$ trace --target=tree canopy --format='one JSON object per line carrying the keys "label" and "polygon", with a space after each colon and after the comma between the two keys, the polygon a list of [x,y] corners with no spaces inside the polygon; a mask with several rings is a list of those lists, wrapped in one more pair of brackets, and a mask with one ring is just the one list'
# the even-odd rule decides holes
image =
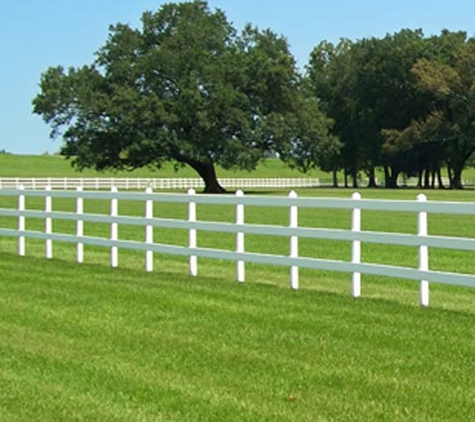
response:
{"label": "tree canopy", "polygon": [[438,36],[424,37],[422,30],[405,30],[379,38],[369,38],[356,41],[342,40],[336,45],[323,41],[312,51],[306,76],[323,111],[336,122],[332,129],[342,142],[341,154],[334,157],[334,168],[341,168],[353,177],[355,187],[358,173],[363,170],[369,176],[370,186],[375,186],[374,167],[383,167],[385,172],[385,187],[396,187],[398,174],[418,175],[422,186],[422,173],[426,174],[424,186],[429,187],[428,178],[429,174],[437,174],[440,182],[440,167],[445,164],[448,169],[451,188],[461,188],[461,173],[474,149],[475,137],[473,131],[475,123],[473,111],[475,78],[474,41],[468,38],[464,32],[452,32],[445,30]]}
{"label": "tree canopy", "polygon": [[[437,161],[444,160],[447,167],[451,188],[462,188],[462,171],[471,156],[475,151],[475,40],[467,40],[447,57],[448,60],[435,59],[431,60],[423,59],[418,60],[412,68],[412,72],[416,78],[417,85],[421,91],[426,92],[432,96],[431,109],[420,119],[412,123],[404,132],[412,134],[412,141],[417,144],[430,143],[432,152],[437,151]],[[428,156],[425,162],[431,162]]]}
{"label": "tree canopy", "polygon": [[433,186],[436,175],[442,187],[441,167],[447,167],[451,188],[462,188],[462,170],[475,161],[475,41],[464,32],[442,31],[439,35],[425,36],[422,30],[405,29],[381,38],[371,37],[353,41],[344,39],[335,44],[323,40],[315,47],[303,74],[299,72],[286,39],[268,29],[262,30],[249,25],[237,32],[220,9],[211,10],[204,1],[165,4],[157,11],[143,13],[141,28],[120,24],[112,25],[106,43],[97,51],[94,63],[75,68],[51,67],[41,76],[39,93],[33,101],[34,111],[51,125],[53,137],[62,136],[64,143],[62,150],[78,168],[131,169],[147,166],[160,168],[164,162],[190,166],[205,180],[205,192],[224,192],[216,177],[215,164],[227,169],[239,168],[251,170],[270,153],[276,153],[289,165],[304,171],[314,167],[333,172],[335,187],[339,169],[352,178],[356,188],[360,172],[367,174],[371,188],[376,186],[375,168],[383,168],[385,187],[397,187],[399,175],[418,176],[420,186]]}
{"label": "tree canopy", "polygon": [[[98,52],[94,63],[77,68],[50,67],[41,77],[40,92],[33,101],[34,109],[52,128],[52,136],[62,135],[64,142],[63,152],[79,167],[130,169],[145,166],[159,167],[166,161],[192,166],[205,181],[205,192],[224,192],[217,180],[214,165],[219,164],[228,170],[235,167],[253,169],[268,151],[279,152],[290,164],[308,168],[296,155],[295,149],[302,145],[313,145],[309,154],[317,163],[316,151],[327,148],[336,139],[329,134],[330,121],[319,111],[316,101],[308,98],[286,40],[269,30],[260,30],[248,24],[239,35],[221,10],[210,10],[206,2],[195,1],[187,3],[165,4],[156,12],[145,12],[142,17],[142,27],[138,30],[124,24],[111,25],[107,42]],[[321,148],[315,148],[316,143],[326,144]]]}

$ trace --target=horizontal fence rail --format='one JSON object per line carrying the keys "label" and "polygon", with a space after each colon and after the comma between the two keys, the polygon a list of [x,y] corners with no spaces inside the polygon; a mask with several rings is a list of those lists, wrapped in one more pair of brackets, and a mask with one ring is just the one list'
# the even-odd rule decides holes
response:
{"label": "horizontal fence rail", "polygon": [[[62,190],[73,190],[79,187],[90,190],[109,190],[113,187],[124,190],[143,190],[149,187],[158,190],[171,190],[202,189],[206,186],[201,178],[117,178],[113,177],[95,178],[55,178],[51,177],[41,178],[0,177],[0,189],[17,189],[22,185],[25,189],[34,190],[38,189],[43,190],[47,187]],[[252,188],[283,189],[329,187],[333,186],[333,178],[219,178],[219,183],[226,189],[247,189]],[[418,178],[401,178],[398,186],[409,187],[418,187]],[[475,186],[475,180],[462,180],[462,186]],[[359,185],[367,186],[368,180],[363,178],[359,180]],[[449,178],[442,178],[444,186],[449,186]]]}
{"label": "horizontal fence rail", "polygon": [[[203,189],[205,186],[203,180],[199,178],[82,178],[15,178],[0,178],[0,189],[18,189],[21,185],[26,189],[44,189],[49,186],[53,189],[70,190],[80,187],[84,189],[109,190],[113,187],[120,189],[131,190],[142,190],[148,187],[160,190],[166,190]],[[318,178],[219,178],[219,183],[225,188],[231,189],[260,188],[312,188],[324,186],[331,186],[331,180],[321,180]]]}
{"label": "horizontal fence rail", "polygon": [[[454,273],[429,270],[429,248],[440,248],[471,251],[475,251],[475,239],[428,235],[427,216],[431,213],[475,215],[475,203],[445,202],[427,202],[425,195],[419,194],[416,201],[400,200],[380,200],[362,199],[359,193],[354,193],[351,199],[315,198],[299,198],[295,192],[291,192],[288,197],[256,196],[245,196],[241,190],[234,195],[197,195],[193,188],[186,194],[174,194],[154,193],[151,187],[147,187],[145,192],[119,192],[117,187],[112,187],[110,192],[86,191],[80,186],[75,191],[53,190],[48,186],[43,190],[21,189],[0,189],[0,197],[16,197],[16,207],[3,207],[0,201],[0,216],[18,219],[17,229],[0,227],[0,236],[18,238],[18,253],[23,257],[26,253],[25,238],[45,240],[46,258],[53,258],[53,242],[66,242],[77,244],[77,262],[84,262],[84,245],[89,245],[110,248],[110,263],[113,268],[119,266],[118,249],[145,251],[145,271],[153,271],[153,253],[169,254],[189,257],[189,271],[192,276],[198,275],[198,257],[236,261],[236,281],[245,282],[245,266],[247,262],[290,267],[290,287],[295,290],[299,288],[299,268],[346,272],[351,274],[351,294],[355,297],[361,296],[361,275],[366,274],[416,280],[420,282],[420,304],[427,307],[429,303],[429,283],[439,283],[462,286],[475,287],[475,275]],[[417,233],[411,234],[377,232],[361,230],[362,213],[367,210],[412,212],[416,214],[418,226]],[[361,243],[374,243],[392,245],[412,246],[418,248],[418,268],[413,268],[361,262]],[[351,211],[351,226],[348,230],[298,226],[298,216],[300,208],[312,208],[345,209]],[[299,256],[298,245],[301,238],[334,240],[351,242],[351,261],[335,260]],[[244,218],[245,208],[254,206],[282,207],[288,210],[289,225],[247,224]],[[245,252],[245,235],[259,235],[274,236],[287,239],[289,247],[288,255]],[[235,251],[198,247],[197,233],[201,231],[232,233],[237,237]],[[228,205],[235,207],[235,222],[198,221],[196,217],[196,208],[203,204]],[[153,227],[187,230],[189,238],[188,247],[157,243],[153,238]],[[184,219],[162,218],[153,217],[153,208],[156,203],[179,203],[188,205],[188,217]],[[140,201],[144,207],[144,216],[118,215],[119,201]],[[84,200],[110,200],[110,212],[106,214],[84,213]],[[119,239],[119,229],[121,225],[144,227],[144,239],[140,241]],[[106,238],[84,235],[84,224],[103,223],[110,225],[110,236]],[[76,221],[76,234],[53,233],[53,222],[59,220]],[[61,198],[75,199],[76,203],[76,212],[53,211],[53,200]],[[26,230],[26,219],[38,219],[46,221],[44,231]],[[25,208],[26,198],[44,198],[44,210]]]}

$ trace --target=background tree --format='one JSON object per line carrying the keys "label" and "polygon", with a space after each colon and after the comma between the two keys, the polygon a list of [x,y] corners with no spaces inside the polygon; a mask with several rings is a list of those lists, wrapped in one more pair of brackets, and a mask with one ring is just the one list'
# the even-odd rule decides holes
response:
{"label": "background tree", "polygon": [[413,73],[417,78],[419,87],[422,91],[430,93],[433,97],[433,107],[429,114],[418,122],[426,132],[432,133],[443,146],[443,154],[447,167],[451,188],[457,189],[462,188],[462,172],[475,149],[475,39],[467,39],[465,43],[451,54],[445,64],[442,60],[420,60],[413,66]]}
{"label": "background tree", "polygon": [[369,178],[369,186],[375,187],[375,167],[385,164],[382,152],[383,137],[380,131],[384,128],[404,127],[409,124],[411,116],[420,108],[411,92],[416,89],[410,78],[411,67],[423,51],[422,32],[405,30],[395,35],[388,35],[382,39],[370,38],[352,42],[342,39],[336,46],[324,41],[313,50],[307,70],[307,76],[316,96],[321,102],[323,110],[335,121],[334,130],[343,143],[342,153],[339,159],[339,165],[353,177],[353,186],[357,185],[358,172],[364,170]]}
{"label": "background tree", "polygon": [[[142,15],[142,29],[133,29],[123,24],[112,25],[108,40],[97,54],[97,59],[92,65],[65,70],[61,67],[50,68],[42,75],[39,95],[33,100],[34,112],[40,114],[52,127],[52,136],[62,135],[65,142],[63,153],[73,158],[73,164],[80,168],[91,167],[101,170],[109,168],[130,169],[146,166],[160,167],[166,161],[191,166],[205,180],[205,192],[224,192],[216,178],[215,163],[227,169],[238,168],[253,169],[267,151],[291,151],[294,139],[301,138],[293,125],[300,121],[296,113],[301,102],[300,79],[286,41],[269,30],[261,31],[248,25],[239,36],[220,10],[211,11],[206,2],[195,1],[190,3],[166,4],[155,13],[147,12]],[[319,110],[314,108],[318,120]]]}
{"label": "background tree", "polygon": [[419,186],[434,187],[435,174],[439,180],[438,184],[442,187],[440,166],[444,163],[447,167],[451,188],[462,188],[462,172],[475,148],[475,114],[473,109],[475,82],[475,41],[467,38],[466,33],[443,31],[440,36],[431,37],[428,41],[428,57],[419,59],[412,67],[411,72],[416,80],[416,85],[421,94],[427,96],[428,107],[425,114],[412,121],[409,126],[400,131],[395,130],[385,131],[386,140],[385,149],[400,159],[405,158],[405,166],[412,165],[412,174],[416,171],[419,176]]}
{"label": "background tree", "polygon": [[391,183],[395,188],[398,176],[401,172],[410,177],[418,176],[418,181],[417,186],[421,188],[435,188],[435,178],[437,177],[439,187],[444,188],[441,173],[441,166],[444,156],[443,146],[438,137],[439,131],[439,115],[433,114],[430,119],[424,125],[414,120],[409,127],[401,131],[392,129],[382,131],[385,142],[383,145],[383,154],[388,161],[392,163],[391,170]]}
{"label": "background tree", "polygon": [[331,134],[330,130],[333,122],[321,113],[316,99],[308,89],[302,89],[300,101],[298,102],[296,112],[291,115],[282,128],[282,132],[283,139],[277,143],[285,147],[279,149],[280,158],[292,167],[304,172],[314,168],[319,168],[325,171],[334,171],[334,186],[337,185],[335,164],[341,149],[341,143],[337,137]]}
{"label": "background tree", "polygon": [[382,129],[401,129],[407,127],[412,120],[422,115],[427,108],[425,98],[418,94],[414,79],[411,74],[411,69],[416,60],[425,54],[425,45],[422,30],[401,30],[400,32],[378,39],[374,38],[364,39],[355,44],[352,53],[352,68],[355,73],[354,82],[354,115],[360,130],[360,137],[363,170],[367,173],[370,181],[370,186],[375,186],[374,174],[376,166],[382,166],[385,171],[385,185],[389,187],[395,187],[396,176],[391,173],[396,173],[395,163],[390,161],[383,153],[383,147],[384,139],[382,135]]}
{"label": "background tree", "polygon": [[326,161],[325,168],[333,171],[334,186],[337,187],[337,171],[343,169],[354,176],[354,184],[356,184],[356,176],[360,166],[361,155],[359,150],[358,135],[358,130],[352,117],[352,98],[348,88],[352,86],[352,74],[350,70],[351,63],[350,56],[350,51],[352,47],[352,41],[343,39],[336,45],[324,40],[314,48],[310,56],[309,62],[306,68],[306,80],[319,105],[326,115],[333,119],[332,132],[339,140],[340,146]]}
{"label": "background tree", "polygon": [[414,63],[409,76],[414,87],[411,98],[418,106],[418,114],[414,113],[413,118],[408,126],[403,129],[386,129],[381,132],[385,141],[382,148],[384,160],[388,164],[385,168],[387,176],[387,186],[396,187],[398,175],[402,172],[409,176],[418,176],[418,186],[427,188],[435,186],[435,178],[437,177],[439,187],[443,187],[441,172],[441,167],[444,163],[445,152],[444,137],[441,133],[447,129],[441,123],[441,114],[437,111],[436,98],[429,90],[423,89],[414,70],[418,62],[425,62],[429,61],[450,64],[453,53],[464,44],[467,35],[462,32],[452,32],[444,30],[441,34],[424,39],[424,51],[420,58]]}

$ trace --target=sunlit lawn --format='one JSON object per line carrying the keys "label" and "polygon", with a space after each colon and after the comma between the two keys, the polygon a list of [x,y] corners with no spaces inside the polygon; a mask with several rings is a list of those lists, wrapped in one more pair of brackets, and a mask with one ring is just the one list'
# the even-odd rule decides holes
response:
{"label": "sunlit lawn", "polygon": [[[189,277],[186,258],[155,254],[153,274],[144,273],[144,253],[120,251],[119,269],[110,269],[108,249],[86,247],[85,264],[75,264],[75,245],[54,243],[54,260],[44,259],[44,242],[27,240],[27,257],[16,256],[17,240],[1,238],[0,249],[0,421],[260,421],[467,421],[475,418],[475,354],[475,290],[439,285],[431,286],[431,306],[425,310],[418,306],[418,283],[378,277],[363,277],[363,298],[351,299],[349,274],[301,270],[301,289],[296,292],[288,288],[288,268],[257,265],[246,265],[247,283],[236,284],[234,263],[199,259],[199,277]],[[416,214],[384,212],[363,212],[363,230],[416,232]],[[417,266],[417,249],[364,244],[363,261]],[[475,238],[475,217],[430,215],[428,233]],[[473,253],[430,249],[431,268],[475,274]],[[304,256],[350,260],[349,242],[300,240],[300,253]],[[350,228],[349,211],[300,210],[300,226]],[[246,250],[288,255],[288,239],[268,236],[246,236]],[[246,208],[246,222],[265,224],[288,224],[288,209]],[[198,246],[234,249],[234,235],[199,232]],[[198,219],[234,221],[234,207],[198,206]],[[155,229],[155,242],[186,245],[187,231]],[[363,190],[363,197],[415,199],[416,191]],[[155,216],[185,218],[185,205],[156,204]],[[429,199],[472,200],[470,193],[428,191]],[[351,190],[301,190],[300,195],[350,197]],[[143,228],[120,226],[120,239],[143,239]],[[125,215],[143,215],[143,204],[121,202],[119,213]],[[110,226],[103,224],[86,224],[86,234],[109,237]],[[86,201],[86,212],[108,213],[109,203]],[[53,231],[74,233],[74,223],[55,222]],[[54,210],[74,210],[74,201],[54,200]],[[27,220],[27,229],[43,230],[44,221]],[[16,227],[16,220],[2,218],[1,227]],[[26,207],[43,208],[43,201],[30,199]],[[15,206],[14,201],[0,196],[0,207]]]}

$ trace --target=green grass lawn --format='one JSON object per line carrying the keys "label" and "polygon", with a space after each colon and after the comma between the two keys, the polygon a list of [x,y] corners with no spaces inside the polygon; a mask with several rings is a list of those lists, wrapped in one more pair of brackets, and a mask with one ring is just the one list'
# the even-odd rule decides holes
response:
{"label": "green grass lawn", "polygon": [[[30,156],[26,155],[0,154],[0,177],[119,177],[130,177],[151,178],[155,177],[166,178],[180,177],[195,178],[199,176],[188,166],[180,168],[176,172],[172,164],[166,163],[160,170],[148,168],[140,169],[130,172],[123,171],[119,172],[114,171],[98,172],[89,169],[79,172],[72,168],[70,162],[61,156],[53,155]],[[216,170],[219,178],[271,178],[278,177],[282,178],[317,177],[330,184],[332,180],[332,175],[317,169],[312,170],[307,173],[302,173],[286,166],[278,159],[269,159],[259,164],[256,170],[250,172],[245,170],[227,171],[218,166]],[[463,179],[475,180],[475,168],[469,168],[463,171]],[[377,177],[381,181],[385,178],[380,168],[377,172]],[[339,173],[339,183],[343,185],[343,174]]]}
{"label": "green grass lawn", "polygon": [[[125,171],[119,172],[115,171],[99,172],[88,169],[80,172],[71,166],[70,162],[63,157],[54,155],[50,156],[43,155],[39,156],[0,154],[0,177],[142,177],[146,178],[153,177],[169,178],[178,177],[187,177],[196,178],[200,176],[188,166],[180,168],[176,172],[172,164],[166,163],[162,169],[145,168],[129,172]],[[245,170],[227,171],[218,166],[217,171],[218,177],[227,178],[244,178],[255,177],[260,178],[285,177],[322,177],[326,179],[331,178],[330,174],[315,170],[305,174],[289,168],[285,166],[282,162],[276,159],[270,159],[261,163],[255,171],[250,172]]]}
{"label": "green grass lawn", "polygon": [[[373,421],[471,420],[475,417],[473,373],[475,369],[473,311],[422,309],[392,300],[363,299],[356,301],[345,295],[307,290],[296,292],[259,283],[238,285],[213,274],[192,279],[168,270],[154,275],[127,269],[112,270],[100,265],[78,266],[69,262],[17,257],[0,253],[0,268],[3,275],[0,285],[0,419],[11,421],[49,420],[120,421],[290,421]],[[442,289],[441,294],[450,295],[449,289]]]}
{"label": "green grass lawn", "polygon": [[[475,354],[475,290],[432,284],[430,308],[418,307],[418,282],[363,276],[363,296],[356,301],[350,297],[350,274],[320,271],[301,271],[301,289],[296,292],[288,288],[288,268],[247,264],[245,284],[235,283],[234,263],[199,259],[199,277],[189,277],[186,258],[155,254],[155,272],[144,273],[144,253],[120,251],[119,269],[110,269],[108,249],[86,247],[85,264],[75,264],[75,245],[54,243],[54,260],[44,259],[44,242],[27,240],[27,257],[17,257],[15,239],[0,238],[0,421],[415,421],[467,421],[475,419]],[[413,232],[417,229],[415,213],[362,212],[363,230]],[[363,261],[417,266],[417,248],[363,244]],[[451,216],[429,215],[429,233],[475,238],[475,216]],[[475,274],[473,253],[430,249],[430,267],[435,269]],[[350,228],[349,210],[300,210],[299,224],[303,226]],[[301,256],[350,260],[350,242],[300,240]],[[288,239],[267,236],[246,236],[246,251],[288,254]],[[288,224],[288,209],[250,208],[246,208],[246,222],[265,224]],[[199,220],[234,221],[234,208],[228,206],[198,206]],[[234,249],[233,235],[198,232],[198,246]],[[415,199],[416,190],[362,190],[363,198]],[[155,229],[155,241],[181,245],[187,244],[187,231]],[[185,205],[155,204],[155,216],[181,218],[186,216]],[[472,201],[473,192],[434,191],[426,192],[430,199]],[[352,190],[299,190],[300,195],[349,197]],[[119,239],[143,240],[143,228],[120,226]],[[143,215],[143,203],[119,202],[120,215]],[[108,237],[110,228],[106,224],[86,224],[86,234]],[[107,213],[110,205],[105,201],[85,201],[86,212]],[[53,231],[74,233],[74,223],[55,221]],[[53,210],[74,210],[74,201],[54,200]],[[44,221],[27,220],[27,229],[43,230]],[[42,200],[28,199],[27,208],[44,208]],[[15,207],[14,201],[0,196],[0,207]],[[2,218],[1,227],[16,227],[16,220]]]}
{"label": "green grass lawn", "polygon": [[[79,265],[69,262],[30,257],[20,258],[8,253],[0,253],[0,420],[11,421],[362,421],[450,421],[474,420],[475,414],[474,309],[445,310],[437,306],[428,309],[406,304],[404,293],[386,299],[368,298],[353,300],[346,294],[306,289],[294,293],[278,286],[259,283],[236,284],[214,272],[212,265],[194,280],[170,267],[152,274],[130,269],[112,270],[102,265]],[[438,295],[447,298],[469,294],[465,289],[449,289],[441,286]],[[408,285],[398,285],[399,291],[408,289]]]}

